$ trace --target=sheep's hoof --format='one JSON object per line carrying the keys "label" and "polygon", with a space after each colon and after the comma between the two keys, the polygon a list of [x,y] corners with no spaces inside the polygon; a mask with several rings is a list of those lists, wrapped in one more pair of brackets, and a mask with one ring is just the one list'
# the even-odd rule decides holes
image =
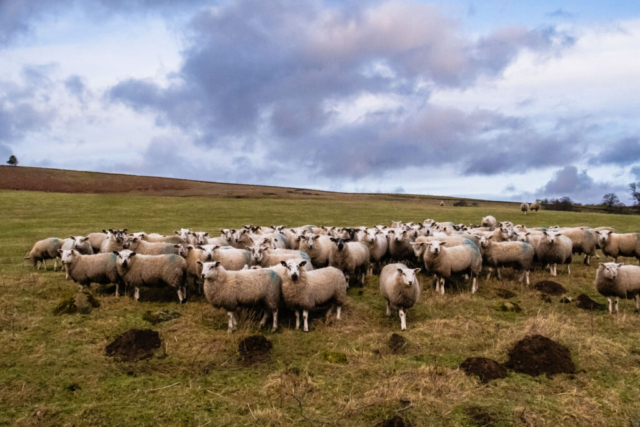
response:
{"label": "sheep's hoof", "polygon": [[231,334],[235,331],[232,329],[228,329],[227,332],[229,334]]}
{"label": "sheep's hoof", "polygon": [[272,328],[271,331],[272,333],[276,333],[277,332],[277,328]]}

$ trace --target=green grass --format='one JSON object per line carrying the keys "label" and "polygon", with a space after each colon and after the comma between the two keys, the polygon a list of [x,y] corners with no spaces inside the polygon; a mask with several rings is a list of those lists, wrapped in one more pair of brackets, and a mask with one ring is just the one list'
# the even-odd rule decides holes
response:
{"label": "green grass", "polygon": [[[477,224],[484,215],[529,225],[610,225],[622,232],[639,231],[637,217],[585,213],[541,212],[524,217],[515,206],[494,204],[467,208],[438,207],[418,199],[384,196],[362,200],[325,200],[180,198],[121,195],[92,195],[2,191],[0,197],[2,216],[0,235],[0,425],[322,425],[372,425],[399,412],[415,425],[474,425],[468,408],[477,407],[491,416],[495,425],[626,425],[640,416],[640,315],[634,313],[632,302],[622,302],[619,316],[583,311],[570,304],[544,303],[535,291],[520,288],[515,281],[480,280],[480,292],[472,297],[466,289],[440,296],[431,291],[431,280],[422,275],[423,300],[408,313],[408,330],[403,334],[411,344],[405,354],[393,355],[386,344],[392,332],[400,332],[398,317],[386,318],[376,276],[368,279],[367,287],[349,289],[350,299],[342,321],[325,325],[319,315],[312,316],[310,334],[292,330],[292,318],[284,316],[278,334],[263,332],[273,343],[272,361],[250,366],[240,361],[236,352],[239,339],[259,332],[256,323],[242,319],[238,333],[227,335],[225,314],[196,299],[183,305],[167,302],[136,303],[128,298],[100,297],[101,306],[88,315],[53,316],[52,311],[60,300],[73,294],[78,288],[57,271],[36,272],[21,259],[33,243],[43,237],[77,235],[112,227],[168,234],[182,226],[211,231],[249,223],[260,224],[372,225],[393,220],[421,221],[427,218]],[[457,369],[466,357],[485,356],[504,362],[513,343],[531,333],[541,333],[571,348],[578,374],[533,378],[511,372],[507,378],[484,385]],[[137,362],[117,362],[105,356],[104,347],[128,328],[150,328],[159,330],[165,346],[154,358]],[[559,279],[574,297],[583,292],[604,303],[593,287],[596,266],[584,267],[576,255],[571,277],[561,267]],[[497,287],[513,289],[524,312],[518,314],[495,311]],[[182,317],[153,326],[142,319],[145,311],[176,310]],[[329,363],[324,359],[327,352],[346,353],[348,363]],[[532,272],[532,282],[548,278],[547,272]]]}

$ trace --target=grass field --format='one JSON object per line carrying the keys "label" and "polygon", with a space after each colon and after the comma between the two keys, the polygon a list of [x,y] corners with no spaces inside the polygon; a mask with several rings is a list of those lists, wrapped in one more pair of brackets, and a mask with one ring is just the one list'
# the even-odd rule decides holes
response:
{"label": "grass field", "polygon": [[[291,317],[283,317],[278,334],[259,331],[256,323],[241,320],[238,333],[226,334],[226,314],[195,298],[184,305],[167,302],[137,303],[128,298],[100,297],[101,306],[88,315],[53,316],[52,311],[61,299],[74,294],[78,287],[57,271],[36,272],[21,259],[34,242],[43,237],[77,235],[112,227],[167,233],[181,227],[213,231],[248,223],[261,224],[372,225],[396,220],[419,221],[429,218],[476,224],[484,214],[529,225],[611,225],[621,232],[640,231],[637,217],[543,211],[523,217],[515,204],[491,204],[470,208],[441,207],[421,199],[397,197],[299,199],[187,197],[153,197],[138,195],[103,195],[0,191],[0,368],[0,424],[5,425],[343,425],[370,426],[397,413],[414,425],[561,425],[624,426],[640,417],[640,315],[634,313],[632,302],[622,302],[619,316],[580,310],[574,304],[544,303],[536,291],[520,288],[515,281],[480,280],[480,291],[472,296],[467,289],[436,296],[427,277],[420,276],[425,290],[421,302],[408,312],[407,353],[394,356],[386,345],[392,332],[400,332],[398,317],[386,318],[375,275],[364,288],[351,288],[343,320],[325,325],[320,316],[312,316],[309,334],[293,330]],[[504,362],[513,343],[536,332],[570,347],[578,373],[536,378],[514,373],[485,385],[457,369],[468,356],[483,356]],[[117,362],[105,355],[105,345],[129,328],[158,329],[165,345],[153,358],[137,362]],[[597,261],[590,267],[583,266],[576,255],[570,277],[561,266],[559,280],[574,297],[583,292],[603,303],[593,286]],[[262,332],[274,343],[271,361],[250,366],[240,361],[236,351],[241,338]],[[496,289],[502,287],[515,291],[523,313],[497,312]],[[147,310],[179,311],[181,317],[153,327],[141,318]],[[331,363],[324,358],[327,352],[345,353],[348,363]],[[531,283],[548,278],[547,272],[534,272]]]}

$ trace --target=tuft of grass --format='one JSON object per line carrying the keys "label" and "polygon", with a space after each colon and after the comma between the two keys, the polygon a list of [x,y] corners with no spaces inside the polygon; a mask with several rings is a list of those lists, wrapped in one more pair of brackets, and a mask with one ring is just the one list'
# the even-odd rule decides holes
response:
{"label": "tuft of grass", "polygon": [[[420,221],[429,218],[476,224],[486,215],[531,226],[554,225],[612,225],[622,232],[640,231],[634,216],[542,211],[523,217],[516,206],[506,204],[453,208],[420,197],[369,196],[365,198],[280,199],[276,198],[154,197],[139,195],[98,195],[0,191],[3,218],[0,234],[0,425],[206,425],[232,425],[285,426],[319,424],[369,426],[398,415],[413,425],[473,425],[489,418],[494,425],[627,425],[640,415],[637,391],[640,387],[640,320],[631,301],[621,301],[621,314],[582,310],[574,303],[560,304],[560,296],[550,296],[551,303],[545,302],[536,290],[519,286],[514,275],[505,274],[502,281],[481,279],[479,293],[471,295],[466,282],[440,296],[433,291],[432,278],[422,275],[423,299],[407,313],[408,330],[402,333],[409,343],[398,355],[389,350],[389,336],[401,332],[397,314],[387,318],[377,276],[369,277],[364,288],[351,288],[342,320],[325,323],[323,313],[311,313],[309,334],[294,330],[295,316],[283,309],[278,333],[259,329],[255,316],[242,312],[237,333],[228,335],[226,314],[196,297],[184,305],[163,301],[135,302],[128,296],[117,298],[107,292],[95,293],[101,307],[87,316],[56,316],[52,313],[58,302],[77,290],[77,285],[52,270],[36,272],[21,259],[34,242],[45,237],[85,234],[105,228],[127,228],[133,231],[171,233],[180,226],[209,231],[246,224],[327,225],[362,225],[389,224],[391,220]],[[514,343],[531,334],[542,334],[570,348],[577,373],[535,378],[513,372],[486,385],[457,368],[467,357],[487,357],[503,363]],[[145,313],[179,313],[173,320],[155,324],[163,345],[152,358],[135,362],[117,361],[105,356],[105,346],[127,330],[149,328]],[[601,303],[606,302],[593,288],[597,263],[587,268],[576,255],[570,277],[562,267],[557,279],[574,299],[583,293]],[[261,333],[272,343],[271,356],[264,362],[248,365],[237,352],[241,340]],[[515,294],[508,299],[523,308],[521,313],[496,310],[504,288]],[[324,356],[332,352],[344,355],[348,363],[328,363]],[[551,278],[545,270],[531,273],[532,283]]]}

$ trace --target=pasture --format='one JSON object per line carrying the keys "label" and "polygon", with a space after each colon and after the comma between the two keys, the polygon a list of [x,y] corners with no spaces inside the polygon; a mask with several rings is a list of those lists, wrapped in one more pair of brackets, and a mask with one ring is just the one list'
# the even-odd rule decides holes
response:
{"label": "pasture", "polygon": [[[532,226],[609,225],[621,232],[640,231],[637,216],[542,211],[523,216],[516,204],[482,203],[477,207],[440,207],[435,199],[394,196],[295,198],[166,197],[124,194],[71,194],[0,190],[0,420],[1,425],[256,425],[261,426],[318,425],[372,426],[397,414],[414,425],[523,425],[527,426],[584,425],[596,426],[627,425],[640,417],[640,318],[631,301],[622,301],[619,315],[611,316],[605,311],[586,311],[553,297],[551,303],[542,300],[538,291],[522,288],[511,274],[499,281],[482,273],[477,294],[471,295],[467,287],[436,296],[430,277],[419,276],[424,290],[421,301],[407,313],[408,330],[402,334],[409,342],[403,354],[392,354],[387,344],[392,333],[400,333],[398,316],[387,318],[376,275],[369,277],[366,287],[351,287],[342,320],[325,325],[323,315],[311,314],[309,334],[293,330],[293,316],[282,315],[279,332],[272,334],[242,316],[237,333],[228,336],[226,314],[193,297],[184,306],[173,302],[135,302],[130,297],[98,296],[101,306],[90,314],[52,315],[55,305],[78,290],[61,272],[37,272],[22,259],[36,240],[53,236],[83,235],[106,228],[165,233],[184,227],[216,233],[222,227],[239,227],[243,224],[327,225],[346,226],[389,224],[392,220],[419,221],[427,219],[477,224],[486,215]],[[482,356],[504,362],[513,344],[529,334],[542,334],[570,348],[577,373],[535,377],[510,372],[507,377],[485,384],[464,374],[458,367],[467,357]],[[119,362],[105,355],[105,345],[130,328],[159,330],[163,346],[152,358],[134,362]],[[588,268],[576,254],[570,277],[561,266],[557,279],[574,298],[583,292],[601,303],[607,302],[593,288],[598,259]],[[240,339],[257,333],[263,334],[274,344],[270,360],[250,365],[240,359],[237,352]],[[495,306],[504,300],[495,293],[503,287],[516,293],[510,300],[522,306],[522,313],[498,311]],[[154,326],[142,319],[146,311],[179,312],[180,317]],[[548,271],[533,271],[531,284],[550,278]],[[343,353],[347,358],[332,358],[333,353]]]}

